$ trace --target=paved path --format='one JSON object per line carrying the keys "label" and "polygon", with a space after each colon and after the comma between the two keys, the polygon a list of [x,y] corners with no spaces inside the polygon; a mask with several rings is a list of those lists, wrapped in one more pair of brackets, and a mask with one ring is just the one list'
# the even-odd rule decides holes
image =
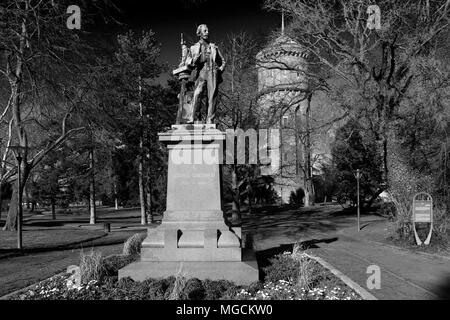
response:
{"label": "paved path", "polygon": [[[318,248],[311,249],[311,253],[321,257],[367,290],[379,299],[425,299],[450,298],[450,260],[431,258],[404,251],[397,250],[381,245],[365,242],[341,235],[337,235],[338,240],[328,243],[317,243]],[[369,276],[367,270],[370,265],[377,265],[381,272],[381,289],[367,289],[367,280]]]}
{"label": "paved path", "polygon": [[[356,229],[356,219],[351,215],[342,214],[337,206],[319,209],[315,208],[311,210],[302,209],[251,217],[244,221],[244,230],[252,234],[254,246],[257,252],[269,255],[288,249],[294,243],[299,241],[308,243],[310,253],[321,257],[371,293],[379,299],[436,299],[443,298],[450,299],[450,260],[421,255],[404,250],[395,249],[378,242],[373,242],[384,235],[385,230],[379,226],[387,225],[384,219],[376,216],[363,216],[362,223],[368,226],[358,233]],[[380,267],[381,275],[381,289],[367,289],[367,280],[369,276],[366,269],[371,265],[376,265]]]}

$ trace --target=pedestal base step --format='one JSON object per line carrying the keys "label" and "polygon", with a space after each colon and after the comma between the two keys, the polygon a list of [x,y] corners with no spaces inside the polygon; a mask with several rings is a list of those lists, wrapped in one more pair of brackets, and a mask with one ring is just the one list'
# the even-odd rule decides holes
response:
{"label": "pedestal base step", "polygon": [[249,250],[244,250],[243,255],[243,261],[160,261],[156,262],[145,261],[141,261],[130,264],[119,270],[119,279],[126,277],[130,277],[136,281],[143,281],[149,278],[165,278],[171,276],[176,276],[179,272],[188,278],[197,278],[203,280],[207,279],[214,280],[219,280],[223,279],[231,281],[237,284],[241,284],[246,285],[259,280],[259,273],[256,258],[254,252]]}

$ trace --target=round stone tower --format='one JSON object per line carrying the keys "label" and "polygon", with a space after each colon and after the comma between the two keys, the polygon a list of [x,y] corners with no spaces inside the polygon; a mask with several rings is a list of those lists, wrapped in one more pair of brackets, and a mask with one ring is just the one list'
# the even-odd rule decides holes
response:
{"label": "round stone tower", "polygon": [[258,86],[258,103],[261,113],[261,127],[274,130],[279,129],[280,140],[279,157],[278,162],[272,158],[271,163],[261,168],[261,175],[270,175],[275,179],[274,188],[284,203],[290,203],[291,193],[303,186],[302,173],[299,169],[299,163],[302,163],[302,150],[297,133],[306,109],[307,101],[304,96],[308,88],[307,78],[306,74],[308,67],[306,50],[299,44],[287,36],[283,34],[278,37],[257,54]]}
{"label": "round stone tower", "polygon": [[258,89],[260,97],[260,103],[265,104],[266,100],[282,103],[285,98],[287,92],[289,96],[293,95],[297,96],[299,92],[304,92],[307,88],[307,83],[305,75],[307,70],[307,55],[303,47],[293,40],[286,36],[282,35],[273,41],[257,54],[258,80]]}

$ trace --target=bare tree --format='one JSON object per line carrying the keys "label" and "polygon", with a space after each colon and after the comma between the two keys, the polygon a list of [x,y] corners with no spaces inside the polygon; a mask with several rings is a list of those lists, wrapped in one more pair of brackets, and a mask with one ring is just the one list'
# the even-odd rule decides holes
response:
{"label": "bare tree", "polygon": [[450,0],[442,0],[409,1],[403,2],[382,0],[376,2],[381,10],[381,30],[373,29],[367,21],[367,10],[373,1],[359,0],[312,1],[308,0],[293,1],[289,0],[266,0],[266,8],[270,10],[283,10],[290,22],[287,34],[304,46],[311,58],[311,63],[317,66],[315,75],[320,79],[332,78],[335,82],[328,82],[330,97],[340,105],[349,116],[360,119],[367,129],[373,131],[383,157],[383,175],[386,183],[388,179],[387,142],[393,123],[399,115],[399,108],[416,75],[411,65],[415,58],[425,55],[431,50],[438,36],[448,30],[448,17]]}
{"label": "bare tree", "polygon": [[324,112],[317,112],[323,104],[329,103],[329,101],[322,101],[324,96],[320,94],[329,90],[328,80],[329,74],[317,72],[317,68],[309,57],[308,50],[292,38],[286,35],[282,29],[281,36],[278,31],[272,34],[265,49],[258,54],[256,63],[259,70],[259,89],[261,96],[259,100],[260,108],[265,109],[262,116],[265,126],[280,128],[282,133],[280,148],[281,152],[281,165],[275,176],[279,178],[275,182],[282,187],[291,187],[301,185],[305,193],[305,206],[314,203],[313,167],[314,169],[313,159],[318,160],[316,153],[321,151],[314,145],[321,141],[319,137],[346,116],[333,110],[321,110]]}
{"label": "bare tree", "polygon": [[66,28],[67,6],[64,2],[24,0],[6,0],[0,6],[0,81],[9,87],[5,100],[0,100],[2,117],[0,125],[9,124],[7,146],[2,150],[3,156],[1,182],[13,179],[17,176],[17,166],[8,166],[7,162],[14,162],[10,149],[11,145],[19,146],[22,151],[21,174],[22,183],[19,191],[15,186],[4,230],[12,230],[16,228],[17,205],[16,201],[18,192],[22,193],[25,184],[33,168],[40,163],[45,156],[77,132],[83,130],[83,126],[72,127],[71,117],[84,97],[76,85],[80,82],[72,82],[79,74],[83,60],[83,52],[86,48],[77,33]]}
{"label": "bare tree", "polygon": [[[224,84],[221,86],[219,111],[221,115],[219,127],[236,130],[241,129],[246,129],[254,126],[258,112],[255,101],[256,94],[255,93],[256,82],[255,57],[257,46],[256,42],[245,31],[240,33],[228,35],[226,42],[222,45],[227,63],[227,68],[224,74]],[[250,165],[238,164],[236,156],[233,164],[229,165],[231,180],[228,187],[232,196],[232,219],[236,221],[240,220],[241,206],[241,198],[246,191],[243,189],[249,182],[245,172],[252,170]]]}

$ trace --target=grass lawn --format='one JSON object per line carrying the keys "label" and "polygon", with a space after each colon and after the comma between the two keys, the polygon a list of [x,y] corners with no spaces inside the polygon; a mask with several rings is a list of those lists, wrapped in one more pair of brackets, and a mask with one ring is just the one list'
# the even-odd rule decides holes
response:
{"label": "grass lawn", "polygon": [[[387,244],[393,245],[401,248],[409,250],[413,252],[422,252],[431,254],[435,254],[443,256],[450,257],[450,230],[448,233],[447,240],[439,241],[440,242],[433,241],[433,234],[430,243],[430,245],[426,245],[418,246],[414,238],[412,237],[409,239],[393,239],[391,238],[384,241]],[[421,237],[422,241],[424,241],[426,237]]]}
{"label": "grass lawn", "polygon": [[[78,225],[87,225],[89,221],[89,215],[86,208],[75,208],[69,213],[58,212],[54,221],[49,213],[39,214],[24,211],[23,246],[23,251],[17,251],[17,232],[0,231],[0,296],[47,278],[66,269],[68,265],[79,263],[80,254],[82,250],[87,251],[94,247],[105,256],[122,252],[123,244],[127,238],[134,234],[146,230],[131,230],[126,227],[134,227],[140,223],[139,211],[134,208],[127,208],[116,210],[110,207],[98,207],[98,223],[110,222],[113,231],[107,234],[101,229],[92,229],[87,227],[79,228]],[[4,223],[7,213],[3,211],[0,226]],[[120,227],[125,227],[124,229],[116,229]]]}
{"label": "grass lawn", "polygon": [[[58,228],[53,229],[49,228],[41,229],[28,229],[23,230],[23,242],[24,252],[33,252],[53,250],[66,247],[70,245],[80,244],[89,240],[97,239],[106,236],[105,232],[98,230],[86,230],[71,228]],[[0,231],[0,258],[4,255],[12,252],[16,252],[17,240],[17,231]]]}
{"label": "grass lawn", "polygon": [[[10,248],[7,253],[3,253],[3,258],[0,253],[0,296],[27,286],[47,278],[66,269],[68,265],[79,264],[81,250],[86,252],[94,248],[105,256],[122,252],[124,240],[137,232],[132,230],[116,232],[105,234],[101,231],[68,229],[66,230],[50,230],[35,232],[36,238],[40,240],[40,245],[35,244],[33,249],[27,249],[27,242],[24,241],[25,250],[19,255],[16,251],[12,257]],[[92,236],[101,237],[94,240],[87,239]],[[56,243],[60,245],[60,248],[55,248]],[[41,236],[41,232],[46,233]],[[30,235],[34,234],[30,231]]]}
{"label": "grass lawn", "polygon": [[[81,249],[72,249],[74,250],[53,251],[5,259],[0,260],[0,297],[16,290],[18,290],[48,278],[56,274],[65,270],[70,265],[79,264]],[[106,255],[114,254],[121,251],[123,246],[121,243],[117,245],[113,245],[98,247],[95,249]]]}
{"label": "grass lawn", "polygon": [[[450,257],[450,229],[447,229],[445,233],[438,234],[434,230],[431,236],[430,243],[429,245],[424,245],[418,246],[415,239],[414,235],[411,233],[408,238],[400,238],[397,236],[392,236],[392,233],[388,238],[387,236],[386,242],[404,249],[407,249],[413,252],[421,252],[446,256]],[[430,229],[430,224],[416,224],[416,228],[419,238],[423,243],[428,236]]]}

